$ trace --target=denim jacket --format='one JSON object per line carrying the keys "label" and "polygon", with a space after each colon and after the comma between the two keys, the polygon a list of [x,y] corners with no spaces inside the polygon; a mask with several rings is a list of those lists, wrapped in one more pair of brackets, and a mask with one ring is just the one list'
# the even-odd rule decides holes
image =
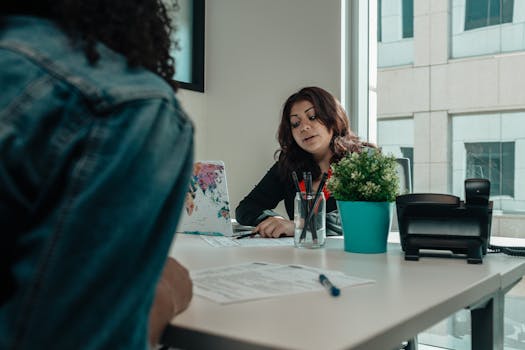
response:
{"label": "denim jacket", "polygon": [[52,21],[24,16],[1,17],[0,39],[0,349],[147,349],[148,315],[157,282],[175,231],[193,160],[193,126],[181,109],[170,87],[158,76],[144,69],[128,67],[124,57],[102,45],[97,46],[101,57],[95,66],[89,65],[82,51]]}

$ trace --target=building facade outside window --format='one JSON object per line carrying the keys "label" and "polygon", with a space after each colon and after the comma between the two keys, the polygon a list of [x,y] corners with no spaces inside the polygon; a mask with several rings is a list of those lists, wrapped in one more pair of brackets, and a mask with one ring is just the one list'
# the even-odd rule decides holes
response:
{"label": "building facade outside window", "polygon": [[[499,12],[495,10],[494,0],[483,0],[478,2],[467,0],[453,0],[440,3],[414,2],[414,61],[411,65],[382,67],[378,62],[377,100],[378,144],[400,156],[402,147],[408,147],[412,151],[413,181],[415,192],[449,193],[464,198],[464,179],[471,177],[489,178],[492,185],[491,195],[496,210],[493,221],[492,234],[496,236],[517,237],[525,238],[525,170],[523,141],[525,137],[525,93],[521,76],[525,75],[525,53],[523,49],[510,55],[476,56],[455,60],[450,58],[451,43],[458,39],[453,35],[454,27],[461,28],[462,33],[473,33],[487,29],[500,31],[511,26],[520,30],[519,16],[525,16],[525,0],[497,0]],[[387,29],[386,14],[398,8],[400,16],[407,1],[381,2],[381,24],[383,39]],[[465,30],[465,19],[478,21],[477,28]],[[473,48],[471,41],[463,43],[464,49]],[[453,23],[459,13],[462,20],[460,25]],[[499,24],[493,24],[496,14],[501,19]],[[412,130],[413,134],[409,138],[403,130]],[[480,28],[482,16],[486,25]],[[396,23],[403,23],[398,15]],[[521,40],[525,44],[525,31]],[[404,125],[410,119],[411,126]]]}
{"label": "building facade outside window", "polygon": [[[413,1],[413,38],[404,38],[404,0],[381,1],[381,10],[377,12],[381,35],[378,44],[377,85],[377,145],[397,156],[413,154],[413,193],[443,193],[452,194],[464,199],[464,179],[474,177],[488,178],[491,183],[491,199],[494,203],[491,232],[492,236],[525,239],[525,91],[522,78],[525,74],[525,0],[475,0]],[[468,312],[460,312],[418,336],[419,343],[441,348],[470,349],[470,316]],[[505,350],[525,350],[525,319],[523,283],[519,297],[507,296],[505,316]]]}

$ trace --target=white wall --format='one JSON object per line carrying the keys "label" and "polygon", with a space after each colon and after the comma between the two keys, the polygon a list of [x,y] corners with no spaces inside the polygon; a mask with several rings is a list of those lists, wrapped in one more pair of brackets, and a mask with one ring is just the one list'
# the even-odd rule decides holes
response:
{"label": "white wall", "polygon": [[196,124],[196,159],[221,159],[225,161],[227,169],[232,210],[260,179],[273,163],[273,155],[278,146],[276,136],[282,105],[288,96],[303,86],[318,85],[340,97],[340,0],[221,0],[206,2],[205,94],[182,90],[177,94],[183,106]]}

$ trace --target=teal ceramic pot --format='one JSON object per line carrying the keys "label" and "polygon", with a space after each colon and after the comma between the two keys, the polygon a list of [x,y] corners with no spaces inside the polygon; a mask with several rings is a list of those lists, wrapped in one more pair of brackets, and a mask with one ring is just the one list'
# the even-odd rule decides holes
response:
{"label": "teal ceramic pot", "polygon": [[341,219],[344,239],[344,250],[348,252],[359,253],[386,253],[387,240],[392,218],[393,208],[394,202],[370,202],[348,201],[336,201]]}

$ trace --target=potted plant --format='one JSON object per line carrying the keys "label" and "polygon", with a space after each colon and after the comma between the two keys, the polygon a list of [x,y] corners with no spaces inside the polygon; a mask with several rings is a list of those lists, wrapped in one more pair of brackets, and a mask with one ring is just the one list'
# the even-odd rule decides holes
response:
{"label": "potted plant", "polygon": [[336,199],[343,230],[345,251],[361,253],[381,253],[386,252],[387,239],[393,212],[393,203],[398,193],[398,176],[396,170],[396,158],[391,155],[384,155],[379,149],[369,148],[363,148],[362,152],[349,154],[336,163],[332,164],[332,175],[327,184],[332,196]]}

